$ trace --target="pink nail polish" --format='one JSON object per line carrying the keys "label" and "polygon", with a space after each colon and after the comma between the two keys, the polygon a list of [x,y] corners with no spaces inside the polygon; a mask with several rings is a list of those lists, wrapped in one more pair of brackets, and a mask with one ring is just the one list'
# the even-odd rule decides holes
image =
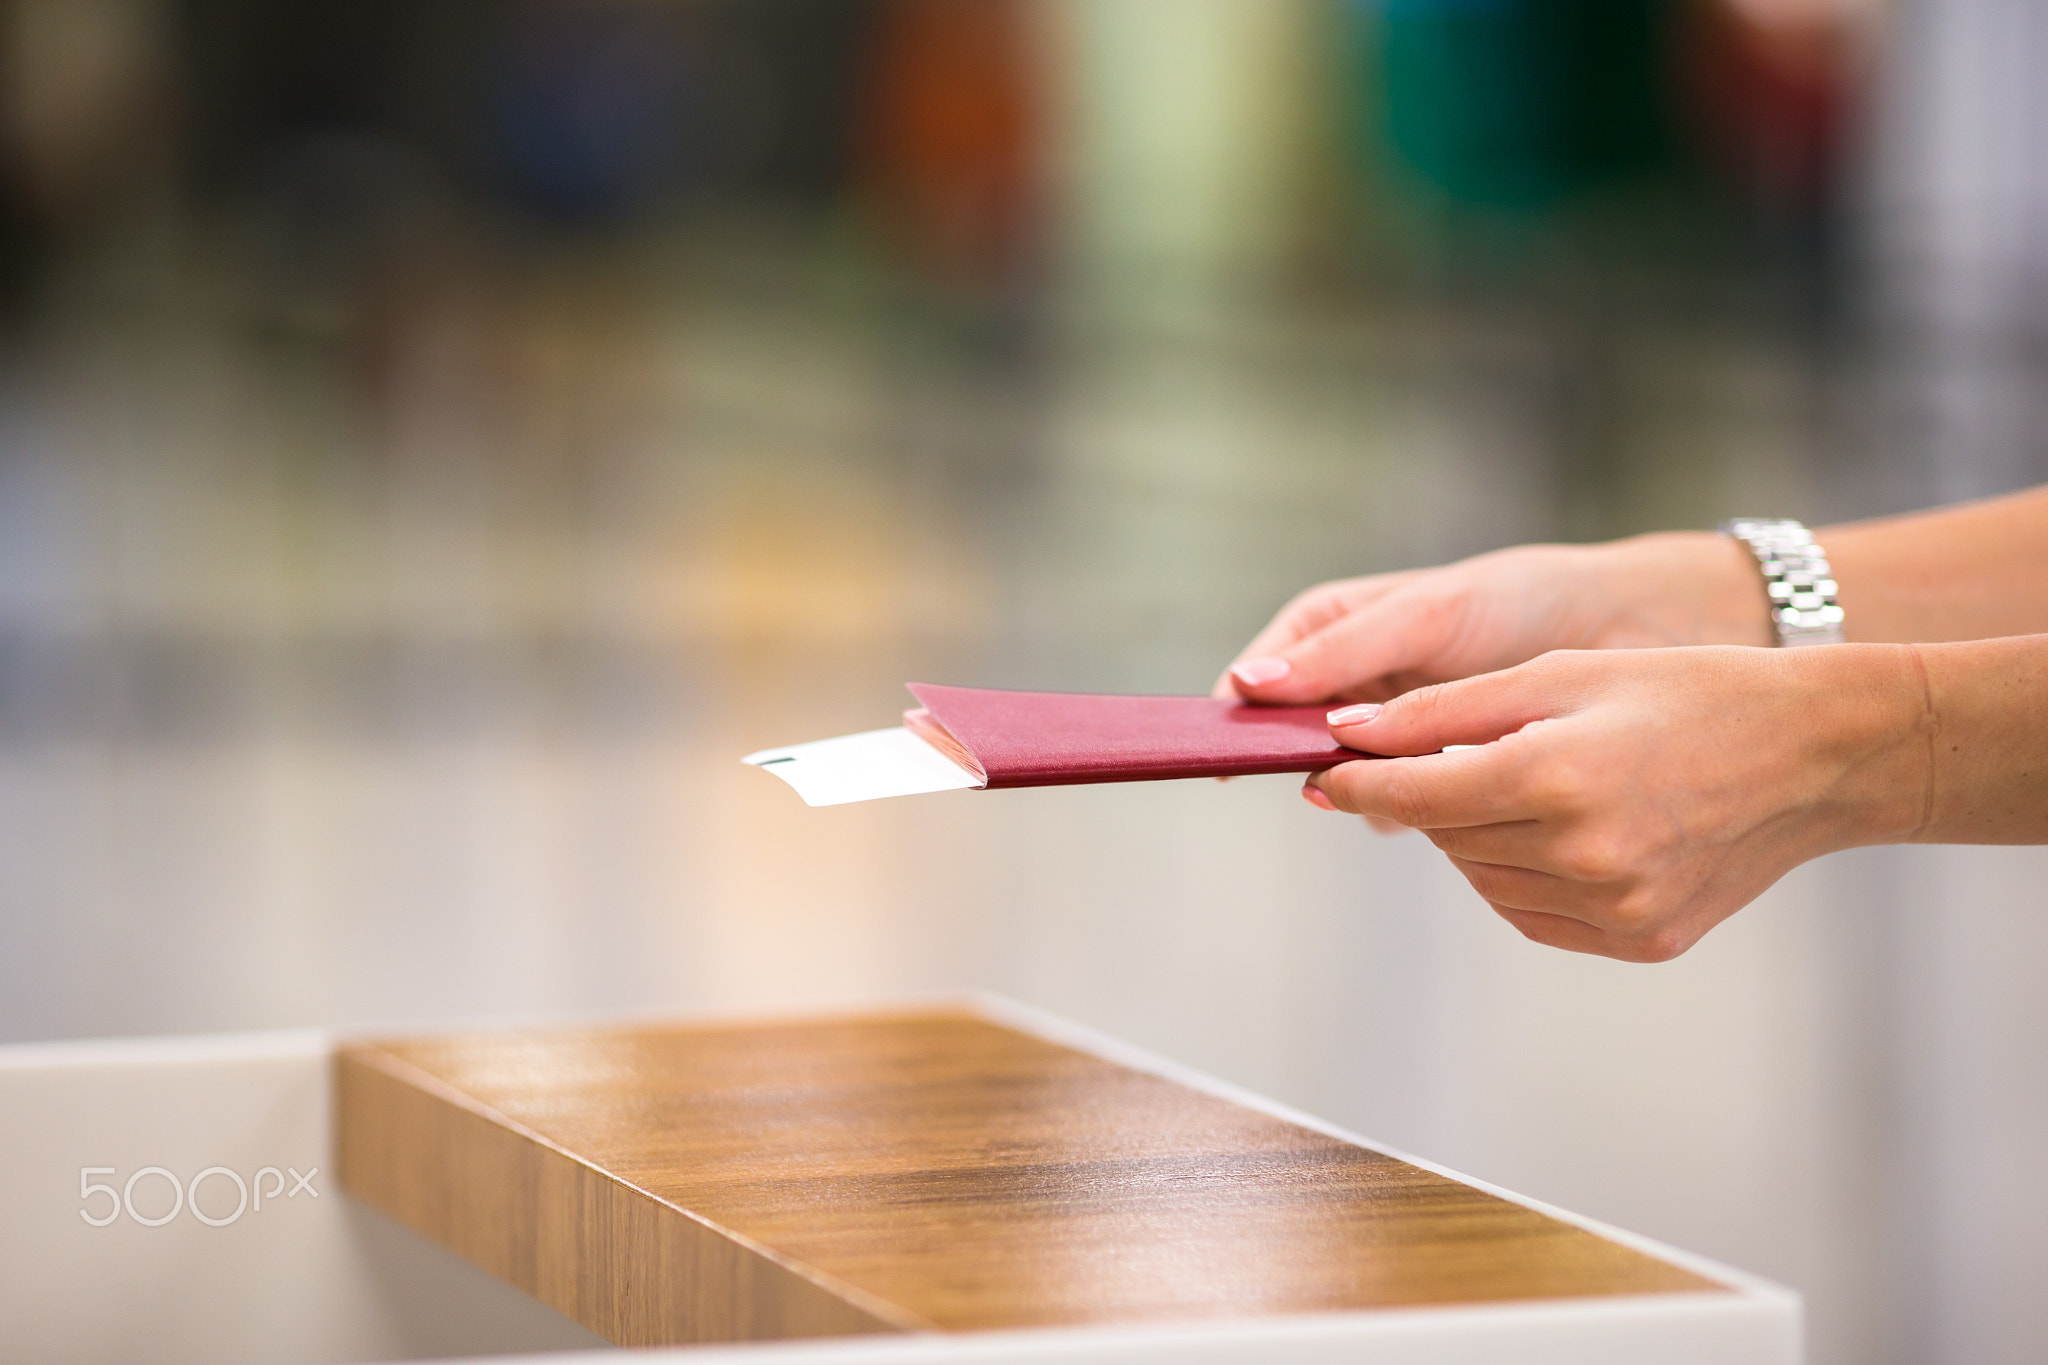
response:
{"label": "pink nail polish", "polygon": [[1327,723],[1333,726],[1343,726],[1361,724],[1375,719],[1383,709],[1382,704],[1366,703],[1349,706],[1332,711],[1326,717]]}
{"label": "pink nail polish", "polygon": [[1334,812],[1338,809],[1327,794],[1315,786],[1305,784],[1302,790],[1303,797],[1311,804],[1323,810]]}
{"label": "pink nail polish", "polygon": [[1271,657],[1257,657],[1241,661],[1230,668],[1231,675],[1246,687],[1255,687],[1274,682],[1286,677],[1292,669],[1287,660]]}

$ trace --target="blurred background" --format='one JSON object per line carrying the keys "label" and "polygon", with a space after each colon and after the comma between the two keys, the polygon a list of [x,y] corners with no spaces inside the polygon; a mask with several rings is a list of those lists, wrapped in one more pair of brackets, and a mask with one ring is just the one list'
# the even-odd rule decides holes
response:
{"label": "blurred background", "polygon": [[1754,513],[1827,523],[2048,479],[2048,7],[2021,0],[12,0],[0,6],[0,1039],[831,1003],[934,988],[989,987],[1107,1030],[1462,1170],[1778,1278],[1804,1291],[1819,1363],[2035,1361],[2047,1340],[2048,850],[1867,850],[1803,868],[1676,964],[1644,969],[1525,944],[1418,838],[1384,840],[1304,805],[1289,778],[941,796],[814,812],[739,754],[892,721],[906,681],[1196,693],[1282,600],[1307,583],[1545,538],[1589,539]]}

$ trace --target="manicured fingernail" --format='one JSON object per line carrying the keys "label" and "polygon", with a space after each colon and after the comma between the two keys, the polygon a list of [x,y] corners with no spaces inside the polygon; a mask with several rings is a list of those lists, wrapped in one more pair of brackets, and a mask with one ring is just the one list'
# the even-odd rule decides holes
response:
{"label": "manicured fingernail", "polygon": [[1334,812],[1338,809],[1328,795],[1319,788],[1311,784],[1305,784],[1302,790],[1303,797],[1311,804],[1323,810]]}
{"label": "manicured fingernail", "polygon": [[1255,687],[1274,682],[1286,677],[1292,669],[1287,660],[1274,657],[1256,657],[1235,663],[1230,669],[1231,675],[1246,687]]}
{"label": "manicured fingernail", "polygon": [[1346,707],[1330,712],[1326,718],[1328,725],[1341,726],[1360,724],[1373,720],[1380,714],[1383,708],[1382,704],[1366,703]]}

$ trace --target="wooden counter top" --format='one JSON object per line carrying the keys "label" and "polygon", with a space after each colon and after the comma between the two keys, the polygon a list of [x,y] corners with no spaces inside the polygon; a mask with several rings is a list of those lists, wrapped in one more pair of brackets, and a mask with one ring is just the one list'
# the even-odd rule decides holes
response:
{"label": "wooden counter top", "polygon": [[572,1030],[365,1043],[337,1054],[337,1159],[342,1185],[364,1200],[621,1344],[1152,1321],[1560,1297],[1723,1291],[1710,1280],[1546,1215],[1339,1138],[1019,1030],[962,1007],[784,1022]]}

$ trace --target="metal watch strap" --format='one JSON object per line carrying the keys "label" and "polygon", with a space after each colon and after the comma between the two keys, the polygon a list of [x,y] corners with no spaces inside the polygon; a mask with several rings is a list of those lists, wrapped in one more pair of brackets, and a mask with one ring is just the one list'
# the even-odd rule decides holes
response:
{"label": "metal watch strap", "polygon": [[1825,553],[1802,523],[1787,519],[1738,518],[1722,523],[1721,531],[1747,544],[1755,556],[1763,576],[1778,646],[1795,646],[1843,643],[1844,614],[1837,602],[1837,586]]}

